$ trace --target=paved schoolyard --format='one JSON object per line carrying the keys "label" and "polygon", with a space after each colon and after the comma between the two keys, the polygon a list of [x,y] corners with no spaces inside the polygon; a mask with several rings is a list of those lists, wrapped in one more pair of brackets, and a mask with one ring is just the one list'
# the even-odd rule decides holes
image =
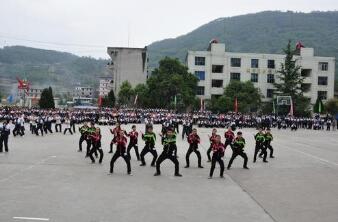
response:
{"label": "paved schoolyard", "polygon": [[[107,127],[102,127],[103,135],[104,163],[92,165],[89,159],[84,159],[84,153],[76,153],[79,134],[69,135],[54,134],[41,137],[29,135],[10,139],[10,154],[0,154],[0,222],[21,221],[56,221],[60,222],[139,221],[195,221],[235,221],[252,222],[279,221],[283,222],[304,221],[337,222],[338,216],[338,132],[314,131],[300,130],[296,132],[273,130],[274,137],[275,159],[270,159],[266,165],[260,159],[256,164],[252,163],[254,142],[253,137],[254,129],[243,129],[247,144],[246,148],[249,158],[249,171],[242,169],[242,158],[236,159],[231,170],[225,172],[225,179],[218,178],[219,170],[217,167],[212,180],[207,179],[210,166],[206,161],[206,150],[208,146],[208,135],[212,129],[198,129],[202,140],[201,147],[204,169],[197,169],[197,159],[193,153],[191,157],[191,168],[184,170],[187,142],[178,137],[178,153],[182,178],[173,177],[174,167],[170,161],[166,161],[162,167],[162,177],[153,177],[155,169],[149,166],[151,155],[146,155],[147,167],[140,167],[132,150],[132,176],[127,176],[125,163],[121,158],[117,161],[114,175],[108,175],[111,154],[107,154],[111,137]],[[226,165],[232,152],[227,149],[225,163]],[[157,150],[162,151],[158,137]],[[155,126],[155,132],[159,132],[161,127]],[[138,125],[139,129],[144,130],[144,126]],[[222,136],[225,129],[219,129]],[[129,131],[130,125],[124,127]],[[143,140],[138,146],[143,146]]]}

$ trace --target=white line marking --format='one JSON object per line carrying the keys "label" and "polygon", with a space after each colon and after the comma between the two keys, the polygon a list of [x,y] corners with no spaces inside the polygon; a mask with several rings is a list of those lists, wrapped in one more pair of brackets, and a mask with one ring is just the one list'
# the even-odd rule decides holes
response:
{"label": "white line marking", "polygon": [[0,182],[8,181],[9,180],[33,168],[36,166],[43,164],[49,160],[50,159],[54,157],[50,156],[38,162],[29,166],[26,168],[22,169],[15,173],[14,173],[11,175],[7,177],[0,179]]}
{"label": "white line marking", "polygon": [[39,218],[25,217],[13,217],[13,219],[22,220],[28,220],[43,221],[49,221],[49,218]]}
{"label": "white line marking", "polygon": [[[338,166],[338,163],[332,162],[330,161],[319,157],[305,152],[295,149],[287,147],[284,147],[295,152],[297,152],[303,154],[312,158],[318,160],[327,164],[331,164],[335,166]],[[299,143],[297,144],[305,145],[310,147],[312,147],[306,144]]]}

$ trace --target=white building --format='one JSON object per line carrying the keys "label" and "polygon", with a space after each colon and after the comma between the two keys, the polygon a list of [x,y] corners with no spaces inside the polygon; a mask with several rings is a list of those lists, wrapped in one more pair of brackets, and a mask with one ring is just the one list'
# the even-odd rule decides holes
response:
{"label": "white building", "polygon": [[[272,98],[274,87],[273,85],[274,81],[278,81],[277,72],[284,61],[285,55],[275,54],[241,53],[225,52],[225,44],[217,43],[211,43],[208,51],[188,51],[186,62],[190,72],[196,75],[199,79],[197,94],[199,98],[209,99],[213,96],[219,96],[223,94],[224,88],[228,85],[231,80],[249,81],[253,82],[256,87],[259,88],[264,97],[262,101],[266,101]],[[335,58],[331,57],[322,57],[314,56],[314,48],[301,48],[300,55],[296,58],[298,63],[301,67],[301,74],[306,78],[302,87],[305,91],[304,95],[310,98],[313,105],[318,97],[326,100],[334,97],[335,63]]]}
{"label": "white building", "polygon": [[94,93],[94,89],[91,87],[86,87],[78,86],[80,87],[75,87],[73,94],[73,103],[76,104],[84,104],[89,105],[87,104],[92,104]]}
{"label": "white building", "polygon": [[113,86],[113,78],[109,77],[101,77],[99,81],[99,96],[100,96],[104,97],[108,95],[108,94],[111,90]]}
{"label": "white building", "polygon": [[89,98],[93,98],[94,92],[93,88],[91,87],[83,87],[79,86],[81,87],[75,87],[73,94],[73,97],[80,97]]}
{"label": "white building", "polygon": [[107,52],[110,57],[111,57],[111,61],[109,65],[109,68],[111,71],[113,79],[113,89],[116,96],[120,87],[124,81],[129,81],[133,87],[141,83],[145,83],[147,78],[148,70],[148,61],[147,48],[134,48],[112,47],[108,47]]}

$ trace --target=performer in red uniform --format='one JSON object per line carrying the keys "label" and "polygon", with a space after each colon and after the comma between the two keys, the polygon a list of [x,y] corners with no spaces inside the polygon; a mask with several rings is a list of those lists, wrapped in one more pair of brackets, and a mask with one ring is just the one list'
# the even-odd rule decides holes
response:
{"label": "performer in red uniform", "polygon": [[131,174],[131,170],[130,159],[126,151],[127,138],[124,135],[124,133],[121,129],[115,140],[116,145],[117,143],[117,147],[116,151],[113,156],[110,163],[110,173],[112,174],[114,170],[114,164],[116,160],[120,157],[122,157],[125,161],[127,165],[127,172],[130,176]]}
{"label": "performer in red uniform", "polygon": [[217,134],[217,130],[215,128],[212,130],[212,134],[213,135],[209,136],[210,144],[210,146],[208,150],[207,151],[208,162],[211,162],[211,156],[210,154],[212,150],[212,146],[215,141]]}
{"label": "performer in red uniform", "polygon": [[104,156],[103,151],[101,147],[101,137],[102,137],[100,132],[100,128],[97,127],[95,133],[91,134],[90,137],[90,138],[92,142],[92,148],[89,153],[89,156],[93,164],[94,162],[95,164],[95,158],[94,160],[93,154],[97,152],[98,151],[100,155],[99,162],[101,164]]}
{"label": "performer in red uniform", "polygon": [[114,136],[110,144],[110,149],[109,153],[113,153],[113,144],[116,143],[117,136],[118,136],[120,131],[122,130],[120,124],[121,123],[116,123],[116,127],[112,130],[111,128],[110,131]]}
{"label": "performer in red uniform", "polygon": [[201,155],[198,149],[198,145],[200,142],[200,138],[197,133],[197,129],[193,129],[192,131],[193,132],[189,134],[188,138],[189,148],[186,154],[186,164],[185,168],[189,168],[190,164],[189,158],[191,153],[194,152],[196,153],[198,160],[198,166],[199,168],[203,168],[203,166],[201,164]]}
{"label": "performer in red uniform", "polygon": [[140,157],[138,149],[138,132],[136,131],[136,127],[134,124],[132,127],[132,131],[127,134],[126,132],[126,134],[130,139],[127,149],[127,153],[129,157],[130,158],[131,158],[130,154],[130,150],[133,148],[134,148],[136,156],[138,161],[140,161]]}
{"label": "performer in red uniform", "polygon": [[235,135],[231,128],[232,127],[228,127],[228,129],[225,133],[224,135],[225,137],[225,150],[229,144],[232,149],[232,143],[235,138]]}
{"label": "performer in red uniform", "polygon": [[209,177],[210,180],[212,178],[216,163],[217,162],[219,163],[220,167],[220,177],[223,178],[224,178],[223,173],[224,175],[224,163],[222,159],[223,156],[225,151],[224,144],[221,143],[221,136],[217,135],[215,139],[215,141],[212,145],[212,150],[213,152],[211,166]]}

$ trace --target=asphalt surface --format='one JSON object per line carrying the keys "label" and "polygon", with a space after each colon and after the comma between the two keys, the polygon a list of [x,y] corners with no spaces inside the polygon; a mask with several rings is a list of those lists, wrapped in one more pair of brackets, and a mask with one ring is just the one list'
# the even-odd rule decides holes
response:
{"label": "asphalt surface", "polygon": [[[244,129],[243,132],[247,142],[246,150],[249,157],[249,170],[242,169],[243,160],[239,156],[234,162],[232,169],[225,172],[225,179],[218,178],[219,170],[217,165],[213,180],[207,179],[211,164],[206,162],[206,150],[209,144],[208,139],[211,129],[198,129],[202,141],[200,148],[204,169],[197,169],[197,157],[192,153],[189,169],[185,169],[185,154],[188,147],[187,142],[178,137],[178,153],[182,178],[174,177],[174,165],[166,160],[161,168],[162,176],[154,178],[155,169],[149,166],[151,154],[146,155],[147,167],[140,167],[132,150],[132,176],[126,175],[126,165],[121,157],[116,163],[113,175],[108,175],[111,156],[108,152],[111,136],[107,127],[101,127],[103,134],[102,144],[105,153],[103,164],[91,164],[89,159],[84,158],[85,153],[77,153],[79,133],[72,135],[55,134],[38,137],[28,134],[23,137],[10,138],[10,152],[0,154],[0,222],[19,221],[97,222],[110,221],[155,221],[212,221],[269,222],[273,221],[284,222],[307,222],[311,221],[330,222],[338,222],[338,132],[300,130],[296,132],[272,130],[275,138],[272,144],[275,149],[275,159],[269,159],[269,163],[263,163],[260,158],[256,164],[252,163],[254,146],[253,129]],[[162,149],[159,137],[156,145],[159,153]],[[226,166],[231,154],[230,148],[226,153]],[[155,126],[155,132],[159,132],[161,127]],[[220,134],[224,135],[224,129],[219,129]],[[143,147],[144,143],[140,140],[139,147]],[[144,131],[144,126],[139,125],[139,129]],[[124,126],[128,131],[131,125]]]}

